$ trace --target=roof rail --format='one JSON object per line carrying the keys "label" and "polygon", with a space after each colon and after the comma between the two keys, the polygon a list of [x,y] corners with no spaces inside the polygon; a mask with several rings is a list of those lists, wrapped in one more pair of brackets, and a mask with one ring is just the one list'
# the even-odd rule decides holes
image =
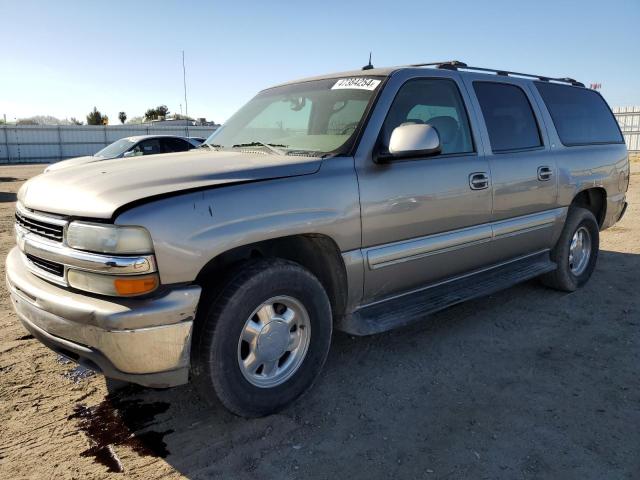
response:
{"label": "roof rail", "polygon": [[492,73],[503,76],[513,76],[529,78],[534,78],[544,82],[552,82],[565,83],[580,87],[585,87],[584,84],[574,79],[566,77],[560,78],[548,77],[539,75],[522,73],[496,69],[476,67],[472,67],[463,62],[452,60],[453,61],[440,62],[436,62],[408,65],[411,67],[420,67],[433,66],[440,69],[456,70],[461,69],[469,71]]}

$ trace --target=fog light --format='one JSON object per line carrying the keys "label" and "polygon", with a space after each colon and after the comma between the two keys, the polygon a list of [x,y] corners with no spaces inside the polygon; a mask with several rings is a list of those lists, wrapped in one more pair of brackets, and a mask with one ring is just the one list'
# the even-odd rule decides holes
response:
{"label": "fog light", "polygon": [[81,290],[103,295],[114,296],[134,296],[149,293],[155,290],[159,285],[159,280],[157,274],[144,275],[140,276],[120,276],[108,275],[70,269],[67,274],[67,280],[70,286],[75,288]]}

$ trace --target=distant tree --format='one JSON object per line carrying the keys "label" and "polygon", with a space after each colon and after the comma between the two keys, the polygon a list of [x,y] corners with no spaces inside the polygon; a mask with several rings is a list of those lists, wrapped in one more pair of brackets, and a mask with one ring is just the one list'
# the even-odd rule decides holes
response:
{"label": "distant tree", "polygon": [[122,125],[123,124],[124,124],[127,118],[126,112],[122,111],[120,113],[119,111],[118,117]]}
{"label": "distant tree", "polygon": [[74,117],[71,117],[69,120],[69,124],[74,125],[83,125],[83,123],[84,122],[80,121]]}
{"label": "distant tree", "polygon": [[31,117],[19,119],[16,124],[23,125],[64,125],[69,122],[66,120],[61,120],[56,117],[49,115],[36,115]]}
{"label": "distant tree", "polygon": [[157,120],[160,117],[166,117],[169,113],[169,108],[165,105],[161,105],[154,108],[148,109],[145,113],[145,121]]}
{"label": "distant tree", "polygon": [[93,111],[88,114],[86,118],[87,118],[87,125],[108,125],[108,116],[102,114],[98,111],[96,107],[94,107]]}

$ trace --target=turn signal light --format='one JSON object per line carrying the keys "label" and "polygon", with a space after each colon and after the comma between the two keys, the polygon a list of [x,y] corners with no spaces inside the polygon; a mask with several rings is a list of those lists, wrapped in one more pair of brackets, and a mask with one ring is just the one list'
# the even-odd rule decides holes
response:
{"label": "turn signal light", "polygon": [[151,292],[157,288],[158,284],[158,280],[156,275],[149,275],[151,276],[124,278],[118,278],[114,280],[114,286],[117,293],[122,296],[139,295]]}
{"label": "turn signal light", "polygon": [[103,295],[114,296],[129,296],[142,295],[150,292],[156,289],[160,283],[157,273],[137,276],[116,276],[78,270],[69,269],[67,275],[67,279],[70,286],[77,289]]}

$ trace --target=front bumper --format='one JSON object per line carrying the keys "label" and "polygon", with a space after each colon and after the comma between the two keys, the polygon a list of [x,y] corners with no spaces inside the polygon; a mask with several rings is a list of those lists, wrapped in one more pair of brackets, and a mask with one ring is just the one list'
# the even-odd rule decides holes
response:
{"label": "front bumper", "polygon": [[76,293],[52,284],[36,276],[27,269],[25,257],[18,248],[13,248],[6,259],[6,280],[14,307],[25,328],[46,346],[88,367],[102,372],[105,376],[152,387],[167,387],[186,383],[188,379],[191,337],[194,320],[201,290],[198,286],[176,287],[167,293],[153,298],[108,298]]}

